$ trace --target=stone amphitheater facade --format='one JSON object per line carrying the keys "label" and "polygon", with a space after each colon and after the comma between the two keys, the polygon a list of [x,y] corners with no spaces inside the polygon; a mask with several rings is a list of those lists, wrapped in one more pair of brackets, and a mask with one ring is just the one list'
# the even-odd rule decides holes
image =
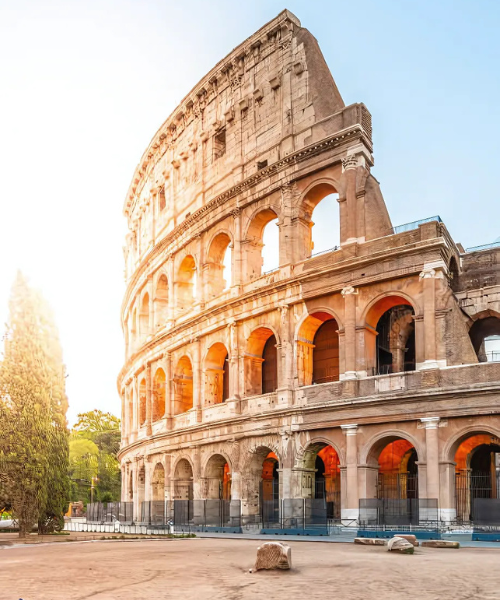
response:
{"label": "stone amphitheater facade", "polygon": [[[500,332],[500,248],[494,247],[467,252],[454,241],[438,216],[400,228],[393,228],[373,167],[371,114],[363,103],[345,106],[315,39],[290,12],[284,11],[222,59],[189,93],[154,136],[135,171],[123,209],[129,225],[125,251],[127,285],[121,313],[127,355],[117,383],[122,400],[122,500],[132,502],[138,520],[142,501],[217,498],[240,500],[243,517],[258,519],[264,497],[299,498],[323,497],[333,505],[334,517],[356,522],[360,499],[389,497],[437,499],[443,520],[470,518],[468,499],[458,505],[458,483],[463,474],[485,469],[490,459],[492,482],[500,448],[500,363],[488,359],[484,341]],[[314,256],[313,211],[332,192],[338,195],[339,247]],[[263,231],[276,218],[279,229],[279,269],[262,273]],[[223,276],[230,256],[231,281]],[[465,494],[470,498],[472,483],[465,483]]]}

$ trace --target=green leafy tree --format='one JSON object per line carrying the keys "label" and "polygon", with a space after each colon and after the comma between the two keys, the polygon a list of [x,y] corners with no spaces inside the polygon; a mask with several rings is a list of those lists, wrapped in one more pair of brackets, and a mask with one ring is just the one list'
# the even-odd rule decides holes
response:
{"label": "green leafy tree", "polygon": [[[121,435],[120,426],[120,419],[108,412],[104,412],[96,409],[85,413],[80,413],[76,424],[73,429],[72,440],[83,439],[91,442],[98,448],[97,463],[96,490],[96,499],[110,498],[115,501],[119,501],[121,488],[120,477],[120,466],[117,456],[120,446]],[[91,478],[86,477],[88,487],[91,482]],[[81,493],[81,489],[74,489],[74,493]],[[71,478],[77,483],[73,473]]]}
{"label": "green leafy tree", "polygon": [[8,500],[19,523],[20,537],[25,536],[36,523],[46,525],[50,522],[61,522],[68,497],[68,442],[65,415],[67,404],[64,388],[64,370],[57,333],[46,303],[27,283],[19,272],[13,285],[9,307],[9,321],[4,342],[4,354],[0,369],[0,469],[2,485],[2,497]]}

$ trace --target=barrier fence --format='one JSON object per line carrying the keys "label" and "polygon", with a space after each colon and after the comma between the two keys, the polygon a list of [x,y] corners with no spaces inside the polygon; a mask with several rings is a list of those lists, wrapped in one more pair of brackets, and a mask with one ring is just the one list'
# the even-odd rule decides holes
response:
{"label": "barrier fence", "polygon": [[93,503],[88,503],[86,515],[87,522],[98,523],[111,523],[118,521],[122,523],[129,524],[134,521],[133,506],[133,502],[114,502],[106,503],[97,502]]}
{"label": "barrier fence", "polygon": [[292,531],[300,534],[303,533],[313,532],[319,535],[327,534],[328,530],[328,506],[324,499],[305,499],[275,499],[261,502],[261,508],[262,526],[263,530],[273,532],[273,530]]}
{"label": "barrier fence", "polygon": [[439,522],[438,505],[438,499],[410,498],[406,499],[390,498],[370,498],[368,499],[360,499],[359,504],[359,521],[360,527],[396,527],[419,526],[430,528],[437,527]]}

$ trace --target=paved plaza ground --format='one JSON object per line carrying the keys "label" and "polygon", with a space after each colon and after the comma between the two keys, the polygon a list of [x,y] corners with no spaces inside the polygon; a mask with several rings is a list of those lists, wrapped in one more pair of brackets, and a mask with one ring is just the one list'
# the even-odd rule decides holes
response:
{"label": "paved plaza ground", "polygon": [[78,542],[22,546],[8,546],[1,549],[0,600],[83,600],[196,599],[205,600],[288,599],[319,598],[397,600],[405,597],[426,600],[496,600],[500,598],[500,550],[486,548],[462,548],[458,550],[445,550],[418,548],[413,556],[390,554],[382,547],[365,547],[346,544],[291,542],[293,570],[289,572],[247,572],[253,566],[258,540],[196,539]]}

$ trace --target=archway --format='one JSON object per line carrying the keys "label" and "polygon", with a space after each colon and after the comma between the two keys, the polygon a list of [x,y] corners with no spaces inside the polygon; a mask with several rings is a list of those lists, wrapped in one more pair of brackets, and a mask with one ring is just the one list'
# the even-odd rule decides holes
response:
{"label": "archway", "polygon": [[245,357],[245,388],[247,396],[256,395],[274,392],[277,388],[278,382],[277,373],[278,363],[277,350],[276,346],[277,342],[276,338],[272,330],[266,327],[260,327],[253,331],[247,341],[247,351]]}
{"label": "archway", "polygon": [[134,306],[130,320],[130,329],[129,342],[131,347],[131,351],[135,351],[137,347],[138,338],[137,333],[137,310]]}
{"label": "archway", "polygon": [[163,502],[165,499],[165,471],[163,466],[161,463],[157,463],[154,469],[152,479],[152,501],[159,501]]}
{"label": "archway", "polygon": [[131,469],[129,473],[128,484],[128,500],[129,502],[133,502],[134,495],[133,476],[133,472]]}
{"label": "archway", "polygon": [[142,518],[143,510],[143,504],[145,496],[145,469],[144,465],[140,467],[138,474],[137,498],[137,504],[139,512]]}
{"label": "archway", "polygon": [[145,425],[147,412],[146,407],[146,381],[144,377],[140,382],[139,387],[139,423],[141,427]]}
{"label": "archway", "polygon": [[260,277],[263,273],[279,266],[279,228],[272,224],[277,222],[278,216],[272,209],[263,209],[254,216],[248,228],[245,240],[243,246],[243,251],[245,255],[244,263],[245,273],[245,281],[251,280]]}
{"label": "archway", "polygon": [[322,442],[311,444],[306,450],[302,463],[302,497],[323,500],[326,506],[327,519],[341,519],[341,485],[340,462],[337,451],[332,446]]}
{"label": "archway", "polygon": [[224,233],[218,233],[212,241],[208,253],[208,259],[204,267],[204,277],[206,289],[205,299],[215,298],[232,285],[232,247],[231,240],[228,234]]}
{"label": "archway", "polygon": [[365,345],[367,349],[367,371],[372,374],[388,374],[416,370],[416,349],[415,340],[414,309],[407,300],[399,296],[389,296],[381,299],[370,309],[366,317],[365,340]]}
{"label": "archway", "polygon": [[205,468],[205,488],[203,496],[207,499],[231,500],[231,473],[229,465],[226,459],[221,454],[215,454],[209,459]]}
{"label": "archway", "polygon": [[155,373],[153,384],[153,397],[152,418],[154,422],[164,417],[166,404],[166,378],[165,373],[162,368],[158,368]]}
{"label": "archway", "polygon": [[177,464],[174,471],[174,500],[193,500],[193,471],[191,465],[187,459],[183,458]]}
{"label": "archway", "polygon": [[297,234],[298,260],[303,260],[320,253],[338,248],[340,244],[340,215],[337,189],[329,182],[319,182],[306,192],[301,205],[300,217],[297,221]]}
{"label": "archway", "polygon": [[210,405],[225,402],[229,397],[229,382],[228,353],[224,344],[218,342],[212,345],[209,350],[206,357],[204,366],[205,380],[205,386],[204,395],[205,405]]}
{"label": "archway", "polygon": [[339,380],[339,340],[338,331],[339,327],[336,320],[328,313],[320,311],[312,314],[307,317],[300,327],[297,339],[297,367],[299,386],[323,383]]}
{"label": "archway", "polygon": [[496,316],[486,316],[475,321],[469,331],[469,335],[479,362],[500,362],[500,318]]}
{"label": "archway", "polygon": [[490,434],[484,433],[468,434],[458,446],[454,456],[455,468],[455,484],[456,516],[457,520],[462,522],[477,521],[484,521],[488,515],[484,514],[491,504],[487,502],[480,502],[476,500],[496,500],[500,505],[500,439]]}
{"label": "archway", "polygon": [[154,301],[155,327],[158,329],[162,328],[166,323],[168,318],[168,281],[166,275],[162,274],[158,280],[156,290]]}
{"label": "archway", "polygon": [[183,413],[193,408],[193,373],[191,361],[188,356],[184,355],[179,360],[176,367],[173,380],[174,386],[174,414],[178,414]]}
{"label": "archway", "polygon": [[146,340],[150,333],[149,322],[150,315],[149,306],[149,294],[146,292],[143,297],[141,303],[140,315],[139,320],[140,334],[142,342],[146,341]]}
{"label": "archway", "polygon": [[196,264],[193,256],[187,255],[182,261],[179,267],[176,284],[176,309],[180,312],[190,309],[193,305],[195,301],[196,289]]}

